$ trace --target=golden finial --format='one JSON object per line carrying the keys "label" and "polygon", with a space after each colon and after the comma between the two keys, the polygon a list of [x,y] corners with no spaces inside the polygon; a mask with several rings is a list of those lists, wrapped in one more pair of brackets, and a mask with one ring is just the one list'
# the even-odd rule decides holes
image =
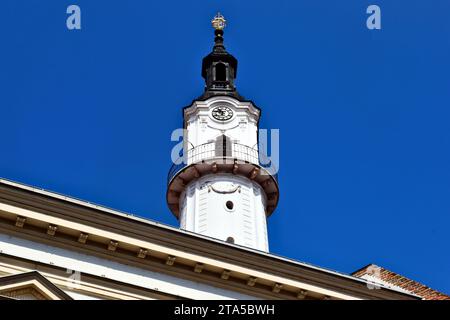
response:
{"label": "golden finial", "polygon": [[226,21],[224,17],[222,16],[220,12],[218,12],[212,21],[212,25],[215,30],[223,30],[226,26]]}

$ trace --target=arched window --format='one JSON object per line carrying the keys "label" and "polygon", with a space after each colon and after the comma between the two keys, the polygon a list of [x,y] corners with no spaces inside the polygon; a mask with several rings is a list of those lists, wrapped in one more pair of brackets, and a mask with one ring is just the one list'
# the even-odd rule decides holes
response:
{"label": "arched window", "polygon": [[226,242],[234,244],[235,242],[234,238],[232,237],[228,237],[226,240]]}
{"label": "arched window", "polygon": [[217,63],[215,67],[215,80],[218,81],[226,81],[226,68],[225,64],[221,63]]}
{"label": "arched window", "polygon": [[230,138],[225,135],[221,135],[216,138],[215,145],[215,155],[218,157],[231,157],[232,155],[231,146],[231,142]]}

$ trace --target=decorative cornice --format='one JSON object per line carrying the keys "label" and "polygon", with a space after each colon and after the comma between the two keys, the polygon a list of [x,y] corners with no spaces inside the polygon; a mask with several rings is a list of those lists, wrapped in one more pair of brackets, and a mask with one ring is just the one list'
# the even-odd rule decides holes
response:
{"label": "decorative cornice", "polygon": [[261,110],[255,106],[253,102],[249,101],[240,101],[232,97],[228,96],[215,96],[203,101],[201,100],[194,100],[191,105],[183,109],[183,115],[185,127],[186,127],[186,120],[190,118],[194,114],[199,114],[204,111],[206,112],[212,107],[216,105],[223,104],[227,104],[239,110],[245,109],[248,110],[254,121],[258,124],[261,114]]}

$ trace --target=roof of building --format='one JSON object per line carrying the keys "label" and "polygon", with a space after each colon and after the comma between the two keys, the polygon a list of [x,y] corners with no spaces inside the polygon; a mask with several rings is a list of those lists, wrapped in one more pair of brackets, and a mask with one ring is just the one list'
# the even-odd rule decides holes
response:
{"label": "roof of building", "polygon": [[425,285],[413,280],[399,274],[378,266],[374,264],[370,264],[352,273],[353,276],[372,280],[375,282],[381,281],[379,283],[407,292],[411,293],[415,295],[419,296],[425,300],[450,300],[450,296],[435,290]]}
{"label": "roof of building", "polygon": [[158,222],[132,214],[124,212],[90,202],[67,196],[58,193],[16,182],[6,179],[0,177],[0,183],[9,185],[30,191],[70,202],[103,211],[129,219],[134,220],[158,227],[185,234],[189,234],[191,236],[207,240],[216,242],[230,246],[237,247],[240,249],[257,253],[261,255],[269,256],[275,258],[305,266],[341,276],[351,278],[356,278],[349,275],[338,271],[326,268],[320,267],[310,263],[303,262],[282,256],[257,250],[252,248],[242,246],[226,242],[210,237],[171,226],[170,225]]}
{"label": "roof of building", "polygon": [[[364,296],[371,296],[380,298],[390,296],[416,298],[420,298],[417,294],[389,286],[380,285],[382,290],[367,290],[367,286],[370,282],[363,278],[316,266],[277,255],[229,243],[146,219],[88,202],[30,186],[4,179],[0,179],[0,191],[10,189],[21,193],[25,192],[36,200],[28,199],[26,207],[32,208],[32,201],[39,201],[40,211],[45,203],[53,209],[45,213],[62,216],[54,210],[62,205],[61,210],[68,219],[82,219],[87,223],[91,224],[93,220],[105,223],[106,219],[111,220],[115,230],[123,225],[124,231],[133,229],[136,236],[141,233],[153,237],[157,236],[161,239],[165,239],[166,244],[187,252],[191,249],[193,253],[212,255],[217,259],[223,259],[242,264],[247,264],[252,267],[285,276],[301,277],[297,279],[300,279],[316,282],[319,276],[324,286],[347,288],[349,293]],[[104,215],[104,219],[98,220],[98,214]],[[18,195],[19,201],[23,201],[23,195]],[[159,230],[156,236],[152,230]],[[86,210],[91,210],[88,216]],[[7,197],[13,199],[12,194]],[[35,198],[39,196],[42,200]],[[179,243],[183,243],[182,248]],[[204,244],[204,248],[199,244]],[[102,225],[104,229],[106,224]]]}
{"label": "roof of building", "polygon": [[121,217],[166,229],[199,238],[203,238],[206,240],[216,242],[230,246],[236,247],[243,250],[250,251],[263,255],[310,267],[316,269],[346,277],[353,278],[352,276],[338,271],[317,266],[309,263],[303,262],[282,256],[276,254],[260,251],[255,249],[234,244],[203,235],[178,228],[146,218],[141,217],[134,214],[124,212],[90,202],[60,194],[55,192],[35,187],[9,180],[4,178],[0,178],[0,183],[16,187],[62,200],[110,213]]}

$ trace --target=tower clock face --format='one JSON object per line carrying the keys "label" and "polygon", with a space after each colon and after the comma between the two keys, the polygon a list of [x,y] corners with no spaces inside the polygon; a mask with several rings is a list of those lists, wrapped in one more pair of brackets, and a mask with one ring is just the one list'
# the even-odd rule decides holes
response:
{"label": "tower clock face", "polygon": [[224,106],[217,106],[219,107],[215,107],[212,111],[212,116],[217,120],[221,121],[225,121],[231,119],[233,115],[233,110],[232,112],[231,108]]}

